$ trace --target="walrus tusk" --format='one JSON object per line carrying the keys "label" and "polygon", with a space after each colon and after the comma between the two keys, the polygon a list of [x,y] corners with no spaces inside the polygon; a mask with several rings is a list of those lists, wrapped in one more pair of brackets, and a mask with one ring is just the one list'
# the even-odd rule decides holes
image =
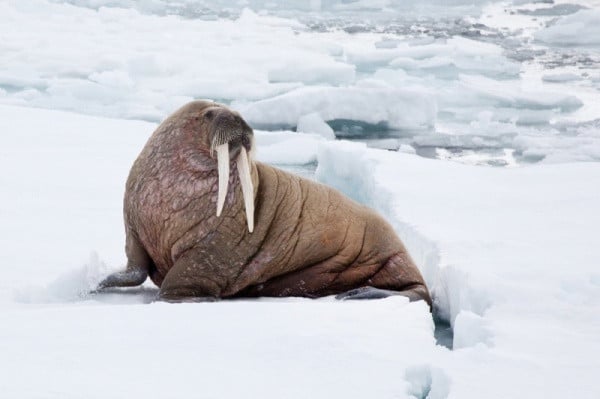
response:
{"label": "walrus tusk", "polygon": [[221,214],[224,204],[227,193],[229,177],[229,152],[228,143],[226,143],[216,146],[217,157],[218,167],[218,187],[217,208],[216,212],[217,218]]}
{"label": "walrus tusk", "polygon": [[250,173],[250,165],[246,150],[242,145],[237,161],[237,167],[242,191],[246,213],[249,233],[252,233],[254,226],[254,194],[251,176]]}

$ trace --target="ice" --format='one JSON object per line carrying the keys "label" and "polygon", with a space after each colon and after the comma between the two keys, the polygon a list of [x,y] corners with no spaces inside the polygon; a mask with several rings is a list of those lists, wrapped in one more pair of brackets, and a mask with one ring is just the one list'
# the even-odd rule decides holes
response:
{"label": "ice", "polygon": [[[4,38],[0,50],[11,62],[0,67],[0,84],[8,93],[2,99],[4,103],[23,104],[22,91],[36,89],[37,95],[26,100],[29,105],[84,111],[92,114],[159,121],[178,106],[195,97],[219,99],[254,99],[272,96],[299,86],[300,82],[269,82],[269,74],[294,73],[300,81],[325,79],[341,76],[352,79],[352,66],[343,64],[330,57],[328,47],[312,44],[309,35],[299,42],[293,30],[304,27],[294,20],[258,16],[249,10],[242,12],[237,20],[199,21],[139,14],[131,9],[101,8],[96,11],[59,4],[24,1],[17,4],[2,3],[0,10],[5,20],[0,29]],[[299,44],[307,49],[298,49],[291,54],[287,66],[275,63],[272,56],[285,42]],[[314,67],[299,62],[306,59],[315,59]],[[268,37],[277,37],[281,42],[267,41]],[[38,60],[36,67],[31,65],[30,58]],[[21,52],[21,48],[28,48],[27,55]],[[293,69],[294,64],[304,65]],[[62,43],[59,47],[49,44]]]}
{"label": "ice", "polygon": [[562,93],[545,91],[542,93],[529,90],[525,91],[519,88],[517,84],[510,86],[481,76],[461,75],[460,80],[462,84],[479,94],[481,100],[488,101],[494,106],[499,107],[508,107],[520,109],[545,110],[546,109],[558,109],[564,112],[572,111],[579,108],[583,105],[582,101],[573,95]]}
{"label": "ice", "polygon": [[[559,123],[577,124],[597,119],[598,64],[600,56],[592,45],[567,51],[540,41],[542,36],[575,18],[585,26],[587,40],[592,40],[595,8],[583,1],[580,7],[592,7],[564,17],[550,28],[554,15],[525,15],[519,9],[543,14],[575,10],[579,5],[558,5],[550,12],[548,4],[486,5],[480,15],[484,2],[321,1],[317,2],[217,1],[186,0],[182,2],[86,1],[56,2],[25,0],[1,3],[0,51],[8,62],[0,64],[0,103],[66,110],[95,115],[158,122],[182,104],[195,98],[210,99],[230,104],[242,111],[255,127],[270,130],[297,129],[300,119],[316,112],[338,137],[371,140],[416,136],[414,143],[406,139],[390,148],[403,144],[415,147],[421,139],[433,144],[431,133],[438,134],[440,144],[448,141],[477,143],[483,135],[493,148],[509,148],[519,152],[535,149],[520,147],[527,142],[542,147],[544,138]],[[320,132],[332,138],[331,132],[321,123]],[[491,116],[484,124],[479,117],[483,112]]]}
{"label": "ice", "polygon": [[563,132],[558,131],[551,131],[544,137],[522,135],[516,138],[514,142],[516,146],[520,147],[523,156],[536,157],[548,163],[557,163],[579,161],[596,161],[600,160],[600,130],[598,130],[598,122],[588,125],[582,125],[578,126],[574,129],[574,133],[569,133],[570,128]]}
{"label": "ice", "polygon": [[518,75],[520,69],[519,65],[503,56],[501,48],[494,44],[481,42],[461,37],[455,37],[451,39],[437,41],[429,44],[407,46],[396,51],[397,58],[390,61],[389,66],[412,70],[411,73],[424,74],[434,74],[442,78],[457,78],[459,73],[476,73],[488,76],[501,77],[514,77]]}
{"label": "ice", "polygon": [[[308,386],[316,397],[329,397],[341,394],[352,399],[375,394],[380,397],[410,398],[408,385],[398,370],[413,362],[412,354],[418,353],[421,360],[432,357],[435,348],[428,333],[432,326],[423,305],[395,299],[380,301],[377,312],[365,303],[352,304],[294,299],[280,302],[260,301],[226,302],[211,304],[188,304],[110,305],[94,303],[56,307],[49,305],[26,310],[12,309],[3,311],[3,327],[0,334],[2,352],[3,376],[0,385],[4,394],[13,398],[59,397],[126,398],[136,395],[161,398],[201,395],[209,397],[237,397],[256,394],[266,397],[303,398]],[[372,326],[357,335],[356,326],[363,323]],[[410,320],[409,329],[397,319]],[[396,342],[399,336],[405,337],[405,342]]]}
{"label": "ice", "polygon": [[[320,181],[337,187],[352,197],[373,207],[387,216],[407,246],[432,289],[438,314],[450,320],[454,327],[454,353],[444,371],[452,382],[451,394],[458,397],[472,397],[474,390],[495,387],[485,393],[487,397],[506,397],[517,391],[532,397],[562,397],[576,394],[592,398],[599,393],[592,376],[600,369],[596,354],[600,347],[600,322],[596,316],[600,308],[600,291],[597,284],[597,260],[600,254],[595,232],[600,219],[600,166],[596,163],[571,163],[512,169],[483,168],[423,159],[405,154],[371,150],[360,144],[324,142],[320,149],[317,176]],[[497,383],[497,375],[491,370],[502,370],[503,381],[510,381],[509,386]]]}
{"label": "ice", "polygon": [[547,74],[542,76],[542,80],[548,82],[560,83],[562,82],[577,81],[583,79],[579,75],[572,73],[563,73],[561,74]]}
{"label": "ice", "polygon": [[462,311],[458,313],[454,322],[454,334],[453,349],[459,349],[474,346],[480,344],[489,346],[493,345],[492,338],[492,331],[486,324],[486,320],[481,316],[470,311]]}
{"label": "ice", "polygon": [[564,4],[558,4],[547,7],[536,8],[532,10],[526,9],[519,10],[520,13],[528,15],[541,16],[556,16],[567,15],[572,14],[582,9],[588,8],[579,4],[574,4],[566,3]]}
{"label": "ice", "polygon": [[333,130],[328,124],[324,122],[320,115],[315,112],[300,117],[297,124],[296,131],[304,133],[315,133],[327,139],[335,139],[335,135]]}
{"label": "ice", "polygon": [[540,31],[535,34],[536,39],[551,44],[565,46],[600,46],[600,9],[596,8],[595,9],[581,10],[575,13],[561,18],[554,24]]}
{"label": "ice", "polygon": [[336,85],[352,84],[355,80],[355,69],[353,65],[339,62],[332,62],[331,59],[326,57],[321,61],[322,65],[320,65],[319,60],[312,59],[308,63],[305,56],[301,59],[288,60],[285,64],[271,68],[268,72],[268,78],[269,82],[300,82],[308,84],[326,83]]}
{"label": "ice", "polygon": [[2,134],[2,145],[0,149],[0,184],[3,194],[0,198],[2,263],[8,268],[19,272],[5,274],[0,285],[0,298],[10,294],[6,290],[24,285],[41,286],[55,280],[60,275],[90,264],[90,252],[95,251],[109,268],[119,268],[123,261],[121,251],[112,251],[108,248],[122,248],[124,238],[121,211],[124,184],[129,168],[156,125],[146,122],[114,120],[73,114],[60,111],[39,110],[0,105],[0,130]]}
{"label": "ice", "polygon": [[[228,397],[253,394],[269,397],[304,397],[309,384],[313,397],[412,397],[428,393],[429,397],[475,397],[485,389],[488,398],[503,398],[517,391],[527,396],[596,398],[599,393],[595,381],[599,343],[600,276],[596,269],[599,247],[594,233],[600,217],[600,170],[597,163],[571,163],[511,169],[485,168],[419,158],[412,154],[367,149],[364,145],[327,140],[316,134],[255,131],[259,160],[278,162],[319,162],[317,177],[380,211],[399,233],[433,291],[436,316],[450,321],[454,328],[454,351],[435,344],[433,319],[424,303],[410,303],[404,298],[359,302],[297,299],[245,301],[173,305],[153,302],[157,291],[150,286],[99,295],[85,295],[104,271],[120,269],[124,263],[122,213],[124,181],[131,164],[156,124],[104,118],[40,109],[0,106],[0,130],[4,132],[0,156],[0,183],[6,195],[1,197],[0,247],[5,265],[0,286],[2,375],[0,391],[14,398],[61,397],[131,397],[131,392],[152,398],[197,395],[200,378],[204,395]],[[106,377],[98,380],[98,370],[104,370]],[[162,383],[147,384],[148,378]]]}
{"label": "ice", "polygon": [[356,18],[363,13],[375,19],[389,18],[399,12],[407,13],[428,14],[433,16],[440,15],[444,17],[459,15],[466,12],[476,12],[480,9],[476,5],[486,2],[482,0],[455,0],[449,1],[433,0],[425,1],[409,0],[358,0],[354,1],[338,0],[222,0],[207,1],[203,0],[186,0],[175,2],[170,2],[166,0],[156,0],[139,2],[128,0],[68,0],[70,4],[96,9],[103,7],[115,7],[134,8],[144,13],[161,15],[172,14],[205,19],[215,19],[219,17],[237,16],[244,8],[249,8],[257,12],[268,12],[287,16],[292,15],[297,16],[312,15],[317,12],[322,13],[333,13],[350,18]]}
{"label": "ice", "polygon": [[433,368],[427,365],[417,366],[408,369],[405,374],[405,378],[410,382],[410,386],[408,392],[413,398],[419,398],[442,399],[447,398],[450,392],[451,381],[443,370],[438,368]]}
{"label": "ice", "polygon": [[268,99],[247,104],[234,102],[233,106],[238,109],[251,124],[260,127],[276,126],[281,127],[295,127],[300,117],[317,111],[323,120],[328,121],[343,119],[348,120],[358,120],[373,125],[382,123],[390,128],[403,129],[426,129],[435,123],[436,106],[435,99],[427,92],[395,88],[365,87],[319,87],[314,86],[299,89]]}
{"label": "ice", "polygon": [[[403,377],[403,370],[414,365],[418,353],[418,364],[427,364],[437,356],[431,317],[424,302],[409,304],[406,298],[392,298],[374,303],[290,298],[282,300],[228,301],[209,305],[152,303],[157,292],[148,286],[98,295],[85,294],[97,283],[101,275],[124,266],[122,199],[125,179],[132,163],[156,125],[149,123],[78,115],[66,112],[0,105],[0,129],[3,133],[0,157],[0,182],[4,194],[0,197],[0,248],[4,272],[0,284],[0,373],[0,393],[11,398],[69,397],[126,398],[137,395],[162,398],[201,395],[231,397],[256,394],[267,397],[305,397],[307,385],[315,397],[332,397],[340,393],[349,398],[376,394],[382,397],[408,397],[409,384]],[[291,149],[302,153],[292,139],[325,141],[321,136],[286,132],[255,132],[259,156],[290,160]]]}
{"label": "ice", "polygon": [[287,131],[274,132],[260,131],[255,131],[255,138],[257,147],[256,154],[257,160],[273,164],[282,165],[303,165],[316,163],[317,159],[318,145],[324,138],[319,134],[303,134]]}

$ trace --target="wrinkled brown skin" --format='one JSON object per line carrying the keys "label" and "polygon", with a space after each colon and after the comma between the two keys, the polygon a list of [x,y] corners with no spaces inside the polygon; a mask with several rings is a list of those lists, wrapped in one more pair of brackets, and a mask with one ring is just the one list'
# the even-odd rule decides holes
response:
{"label": "wrinkled brown skin", "polygon": [[402,243],[388,223],[372,210],[357,203],[331,188],[258,162],[252,162],[251,172],[255,194],[255,227],[252,233],[248,231],[241,189],[235,163],[239,148],[231,150],[229,189],[221,217],[216,217],[216,206],[218,179],[216,157],[210,154],[211,123],[217,123],[215,114],[239,120],[253,134],[238,114],[219,104],[203,101],[195,101],[184,106],[161,124],[151,137],[132,167],[127,183],[124,204],[126,238],[127,270],[120,275],[129,274],[129,281],[110,284],[111,275],[102,286],[140,285],[148,275],[160,289],[160,296],[165,299],[251,297],[263,296],[276,297],[290,296],[321,297],[367,286],[396,291],[412,300],[424,300],[431,305],[431,299],[422,277]]}

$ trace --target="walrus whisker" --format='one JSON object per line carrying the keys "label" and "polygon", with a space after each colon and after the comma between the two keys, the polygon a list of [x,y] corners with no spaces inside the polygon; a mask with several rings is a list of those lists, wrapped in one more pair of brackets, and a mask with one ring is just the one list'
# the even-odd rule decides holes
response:
{"label": "walrus whisker", "polygon": [[229,177],[229,146],[227,142],[217,146],[216,149],[217,153],[218,171],[218,187],[217,208],[216,212],[217,218],[221,214],[224,204],[227,193]]}
{"label": "walrus whisker", "polygon": [[213,155],[217,147],[223,144],[230,142],[231,140],[229,136],[228,132],[222,129],[219,129],[214,133],[210,148],[211,154],[212,155]]}
{"label": "walrus whisker", "polygon": [[254,224],[254,193],[250,170],[250,163],[247,154],[246,149],[242,146],[236,162],[243,196],[247,219],[248,229],[251,234],[253,232]]}

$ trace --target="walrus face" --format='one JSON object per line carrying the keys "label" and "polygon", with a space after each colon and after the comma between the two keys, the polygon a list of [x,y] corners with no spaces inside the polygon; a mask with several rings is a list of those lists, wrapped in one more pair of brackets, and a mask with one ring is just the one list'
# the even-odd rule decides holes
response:
{"label": "walrus face", "polygon": [[218,191],[216,215],[221,216],[228,188],[229,176],[229,169],[231,158],[235,156],[237,168],[245,206],[249,232],[253,232],[254,224],[254,191],[250,171],[250,160],[248,153],[252,154],[253,144],[253,131],[238,113],[230,110],[223,106],[216,105],[203,110],[203,118],[207,126],[206,131],[209,139],[211,156],[216,156],[218,168]]}
{"label": "walrus face", "polygon": [[252,150],[253,131],[250,127],[237,112],[229,110],[223,106],[214,106],[205,110],[203,115],[208,125],[208,133],[210,140],[210,149],[212,155],[216,151],[217,147],[224,144],[228,144],[233,154],[239,147],[244,147],[248,153]]}

